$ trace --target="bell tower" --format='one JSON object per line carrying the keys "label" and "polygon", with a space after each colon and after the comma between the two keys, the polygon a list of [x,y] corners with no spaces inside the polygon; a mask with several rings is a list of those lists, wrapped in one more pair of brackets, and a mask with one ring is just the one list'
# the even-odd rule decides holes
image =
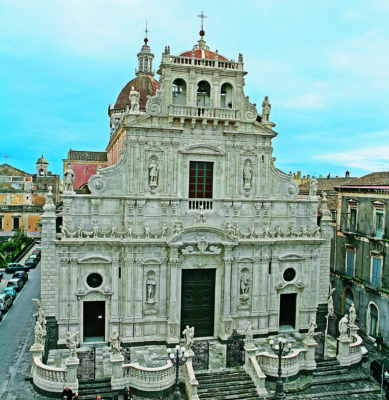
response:
{"label": "bell tower", "polygon": [[38,160],[36,163],[36,173],[38,177],[43,177],[47,176],[48,164],[47,160],[43,157],[43,153],[42,155]]}

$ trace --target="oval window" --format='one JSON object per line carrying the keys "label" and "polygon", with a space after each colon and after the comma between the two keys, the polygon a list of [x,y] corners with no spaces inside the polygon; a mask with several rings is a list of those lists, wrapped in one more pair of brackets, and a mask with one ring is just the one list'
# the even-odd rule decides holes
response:
{"label": "oval window", "polygon": [[292,268],[289,268],[285,270],[283,276],[285,281],[289,282],[293,280],[294,279],[296,275],[296,271]]}
{"label": "oval window", "polygon": [[91,273],[87,278],[87,284],[92,288],[97,288],[101,286],[103,281],[103,279],[101,275],[97,273]]}

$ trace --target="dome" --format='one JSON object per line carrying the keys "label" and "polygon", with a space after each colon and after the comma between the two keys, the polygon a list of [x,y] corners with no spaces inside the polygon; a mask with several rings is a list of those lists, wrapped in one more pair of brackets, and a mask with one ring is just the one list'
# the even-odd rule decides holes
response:
{"label": "dome", "polygon": [[48,164],[47,160],[43,157],[43,153],[42,156],[38,159],[37,164]]}
{"label": "dome", "polygon": [[[196,58],[209,59],[215,59],[216,53],[213,52],[207,49],[194,49],[194,57]],[[192,57],[192,51],[188,51],[183,53],[179,54],[180,57]],[[218,58],[219,60],[228,61],[228,59],[218,54]]]}
{"label": "dome", "polygon": [[114,109],[125,109],[130,100],[129,99],[129,95],[132,88],[140,93],[139,107],[144,110],[146,108],[147,96],[155,96],[157,89],[161,89],[160,88],[159,82],[150,75],[142,75],[144,74],[138,76],[126,84],[119,95],[114,107]]}

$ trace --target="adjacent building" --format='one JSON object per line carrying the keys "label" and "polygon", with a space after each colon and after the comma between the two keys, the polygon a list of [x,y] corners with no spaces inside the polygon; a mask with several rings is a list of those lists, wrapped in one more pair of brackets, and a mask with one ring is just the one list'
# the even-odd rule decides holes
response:
{"label": "adjacent building", "polygon": [[389,261],[386,253],[389,251],[389,220],[387,214],[389,203],[389,172],[376,172],[352,180],[336,188],[338,195],[337,236],[336,241],[334,266],[331,279],[336,290],[334,294],[334,302],[337,312],[341,314],[347,313],[352,303],[355,303],[360,326],[368,336],[374,338],[380,330],[387,342],[389,339],[389,321],[388,317],[389,291]]}
{"label": "adjacent building", "polygon": [[67,331],[79,332],[81,341],[107,341],[113,330],[117,328],[123,343],[167,342],[177,343],[186,325],[195,326],[195,336],[226,339],[234,329],[244,330],[250,320],[255,335],[270,335],[285,329],[305,332],[312,317],[324,329],[329,285],[330,247],[332,230],[330,213],[324,198],[321,225],[317,225],[318,201],[315,187],[305,199],[298,196],[298,187],[289,175],[276,168],[272,142],[277,134],[270,119],[270,102],[265,96],[260,114],[244,92],[245,73],[242,53],[235,61],[208,48],[201,30],[199,40],[190,51],[171,54],[169,45],[163,50],[158,83],[154,78],[153,55],[146,39],[138,58],[137,81],[141,78],[151,84],[127,85],[119,105],[110,108],[111,130],[107,150],[108,168],[98,168],[88,181],[89,195],[77,195],[69,185],[63,193],[62,237],[56,237],[54,207],[49,196],[43,217],[41,300],[50,326],[50,335],[64,345]]}
{"label": "adjacent building", "polygon": [[55,203],[59,203],[59,190],[60,180],[59,175],[53,175],[48,169],[48,161],[42,156],[36,161],[36,173],[32,174],[16,168],[6,163],[0,166],[0,236],[13,236],[14,231],[21,230],[30,236],[35,236],[40,235],[40,220],[49,186],[52,186],[52,196]]}

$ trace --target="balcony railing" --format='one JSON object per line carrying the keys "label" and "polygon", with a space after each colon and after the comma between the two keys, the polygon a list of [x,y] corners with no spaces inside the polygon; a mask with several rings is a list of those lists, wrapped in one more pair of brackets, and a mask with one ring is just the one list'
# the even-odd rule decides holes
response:
{"label": "balcony railing", "polygon": [[188,209],[191,210],[212,210],[213,208],[213,202],[212,200],[202,199],[191,199],[193,200],[188,200]]}
{"label": "balcony railing", "polygon": [[184,117],[199,117],[216,119],[229,120],[235,120],[239,119],[239,110],[227,108],[200,107],[195,106],[175,105],[169,105],[169,115],[173,116]]}
{"label": "balcony railing", "polygon": [[176,64],[191,65],[203,67],[214,68],[232,69],[234,70],[239,69],[239,63],[237,62],[225,60],[205,59],[192,58],[190,57],[171,56],[170,59],[171,62]]}

